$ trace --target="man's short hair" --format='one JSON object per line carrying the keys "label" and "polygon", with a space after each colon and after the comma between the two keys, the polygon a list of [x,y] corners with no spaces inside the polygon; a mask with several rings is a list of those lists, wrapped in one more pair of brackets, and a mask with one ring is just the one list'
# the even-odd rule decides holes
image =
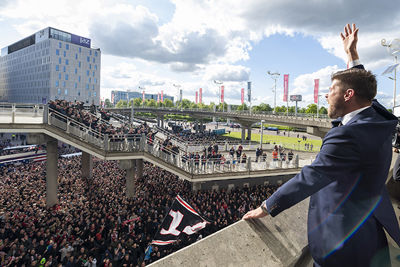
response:
{"label": "man's short hair", "polygon": [[356,97],[362,100],[372,101],[375,97],[377,93],[377,83],[375,75],[370,71],[362,69],[354,68],[345,70],[336,72],[337,73],[332,74],[331,79],[332,81],[336,79],[341,82],[344,87],[343,89],[345,90],[350,88],[354,89]]}

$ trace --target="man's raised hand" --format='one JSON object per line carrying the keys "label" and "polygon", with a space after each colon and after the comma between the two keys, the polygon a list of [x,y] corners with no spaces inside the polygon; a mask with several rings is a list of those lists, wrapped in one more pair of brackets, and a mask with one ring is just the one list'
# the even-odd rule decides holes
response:
{"label": "man's raised hand", "polygon": [[344,32],[340,34],[341,38],[343,42],[344,50],[348,56],[349,61],[353,61],[359,59],[357,50],[358,34],[358,29],[355,24],[352,24],[352,28],[348,23],[344,28]]}

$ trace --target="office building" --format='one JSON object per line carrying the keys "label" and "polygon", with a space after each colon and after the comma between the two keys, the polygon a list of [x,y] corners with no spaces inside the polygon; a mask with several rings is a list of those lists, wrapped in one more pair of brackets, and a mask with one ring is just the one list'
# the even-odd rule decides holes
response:
{"label": "office building", "polygon": [[91,39],[48,27],[15,43],[1,49],[0,64],[0,102],[25,103],[46,103],[50,100],[59,99],[64,99],[68,101],[81,101],[88,105],[93,103],[98,105],[100,101],[100,78],[101,52],[99,48],[91,48]]}

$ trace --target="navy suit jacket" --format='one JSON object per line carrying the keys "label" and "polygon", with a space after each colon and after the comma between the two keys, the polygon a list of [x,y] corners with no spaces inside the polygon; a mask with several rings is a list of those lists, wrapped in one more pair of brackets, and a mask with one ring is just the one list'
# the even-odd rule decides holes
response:
{"label": "navy suit jacket", "polygon": [[[373,255],[365,255],[374,241],[369,242],[357,241],[357,233],[370,233],[370,230],[362,232],[363,227],[370,227],[365,229],[378,229],[373,231],[383,234],[382,225],[395,241],[400,245],[400,230],[385,184],[392,157],[391,138],[398,120],[374,99],[372,106],[359,113],[345,125],[332,128],[325,136],[319,153],[313,163],[302,168],[301,172],[283,185],[266,201],[268,212],[273,216],[310,196],[308,219],[308,237],[311,254],[316,262],[323,265],[328,258],[336,257],[340,258],[336,262],[347,262],[358,253],[362,256],[373,257]],[[360,266],[359,261],[355,261]]]}

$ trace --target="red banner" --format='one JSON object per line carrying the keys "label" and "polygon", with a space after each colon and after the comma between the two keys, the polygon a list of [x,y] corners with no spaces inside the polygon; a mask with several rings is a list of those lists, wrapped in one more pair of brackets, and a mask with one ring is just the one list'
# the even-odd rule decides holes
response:
{"label": "red banner", "polygon": [[319,86],[319,79],[314,79],[314,103],[318,103]]}
{"label": "red banner", "polygon": [[143,91],[142,94],[142,101],[144,104],[145,100],[145,91]]}
{"label": "red banner", "polygon": [[284,92],[283,101],[286,102],[288,101],[288,86],[289,76],[290,75],[286,74],[284,76]]}
{"label": "red banner", "polygon": [[161,102],[163,102],[163,90],[161,90]]}
{"label": "red banner", "polygon": [[201,105],[202,101],[202,88],[200,88],[199,91],[199,102]]}
{"label": "red banner", "polygon": [[244,102],[244,88],[241,88],[241,103],[243,106]]}
{"label": "red banner", "polygon": [[195,103],[198,104],[198,93],[196,90],[195,95]]}
{"label": "red banner", "polygon": [[222,84],[221,89],[221,103],[224,103],[224,87]]}
{"label": "red banner", "polygon": [[111,102],[114,106],[115,105],[114,100],[115,100],[114,93],[112,93],[111,96]]}
{"label": "red banner", "polygon": [[160,101],[160,95],[161,94],[157,93],[157,103],[161,102]]}

